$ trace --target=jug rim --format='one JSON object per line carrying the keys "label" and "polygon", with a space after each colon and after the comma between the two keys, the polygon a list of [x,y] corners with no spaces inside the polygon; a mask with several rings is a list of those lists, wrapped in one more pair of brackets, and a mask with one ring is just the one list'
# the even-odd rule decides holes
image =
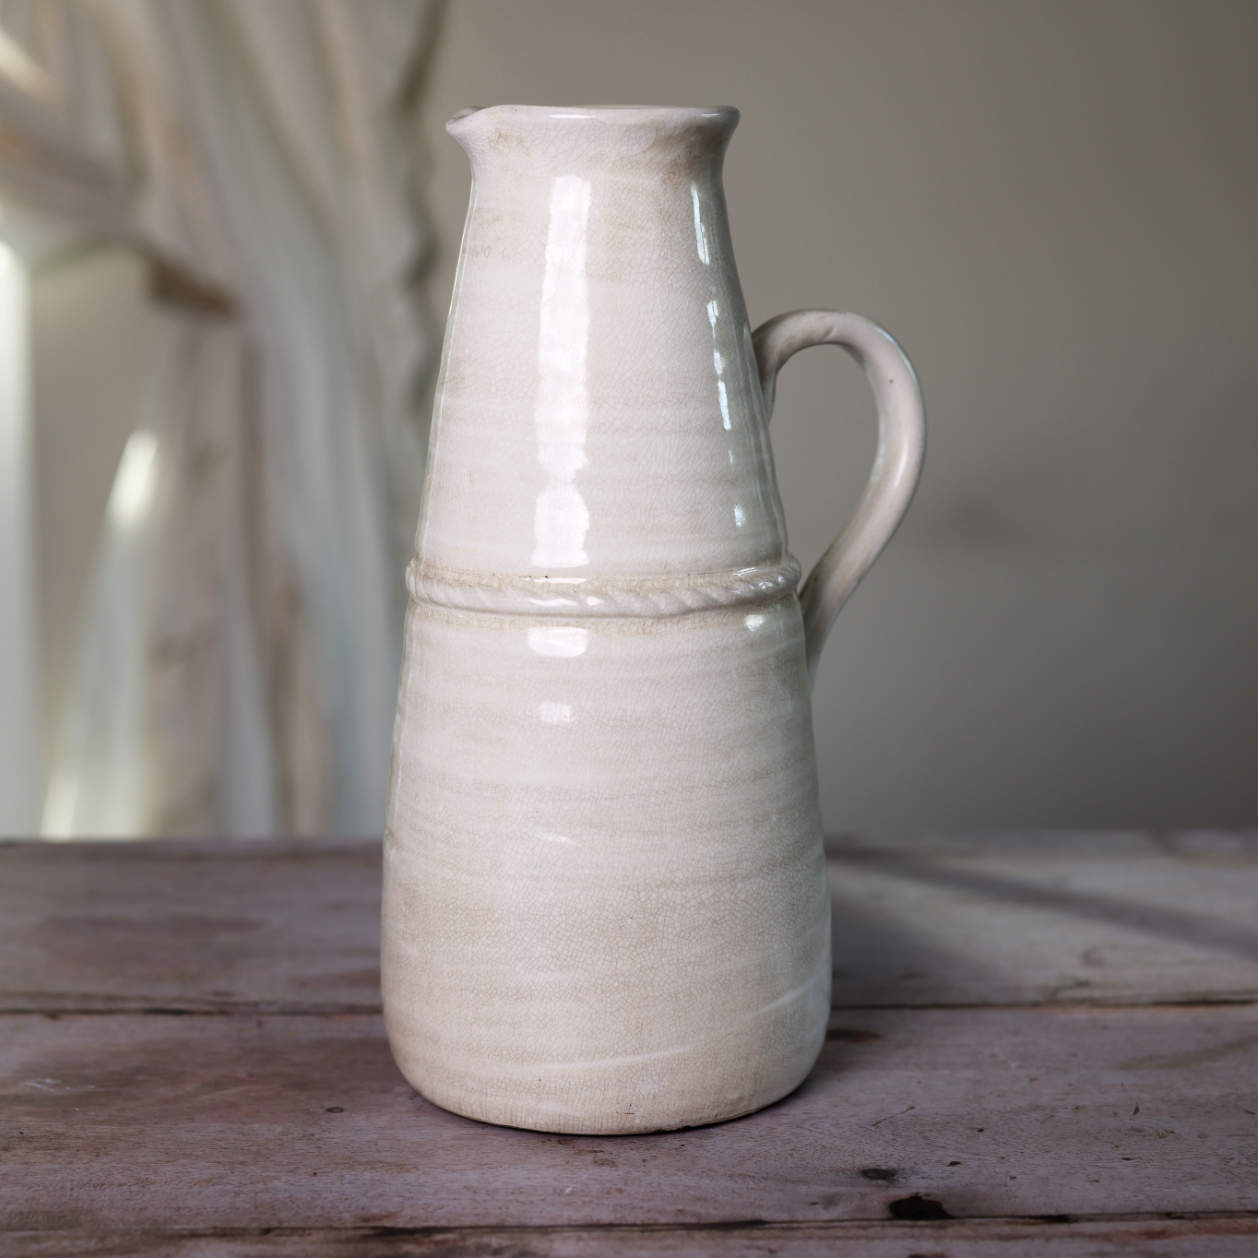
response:
{"label": "jug rim", "polygon": [[741,113],[735,106],[589,105],[534,105],[505,103],[485,106],[471,106],[457,112],[446,122],[446,130],[453,135],[467,121],[490,113],[522,122],[577,122],[586,121],[632,125],[655,122],[663,124],[698,123],[736,125]]}

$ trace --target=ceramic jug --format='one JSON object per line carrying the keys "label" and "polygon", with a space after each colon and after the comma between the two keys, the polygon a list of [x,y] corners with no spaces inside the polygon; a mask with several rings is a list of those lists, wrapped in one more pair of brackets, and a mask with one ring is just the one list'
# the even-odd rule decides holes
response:
{"label": "ceramic jug", "polygon": [[[809,697],[810,678],[834,615],[902,519],[918,477],[924,442],[922,400],[910,365],[890,335],[858,316],[813,310],[779,316],[751,332],[734,264],[720,171],[738,112],[731,108],[568,108],[501,106],[462,112],[447,127],[471,160],[473,183],[439,374],[407,619],[384,855],[382,983],[389,1044],[406,1079],[438,1106],[484,1121],[559,1133],[627,1133],[708,1123],[751,1112],[791,1092],[809,1072],[825,1039],[830,989],[829,909]],[[850,524],[803,584],[788,547],[767,430],[776,372],[799,348],[841,345],[863,365],[880,410],[880,438],[873,476]]]}

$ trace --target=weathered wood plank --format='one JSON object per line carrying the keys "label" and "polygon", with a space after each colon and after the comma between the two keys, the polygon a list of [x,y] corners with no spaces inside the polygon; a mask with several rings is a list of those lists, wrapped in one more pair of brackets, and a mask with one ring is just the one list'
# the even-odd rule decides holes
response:
{"label": "weathered wood plank", "polygon": [[1185,860],[1252,860],[1258,856],[1258,830],[1044,830],[1023,829],[1012,831],[934,832],[843,834],[825,840],[828,851],[851,849],[908,852],[926,857],[1051,856],[1077,860],[1124,860],[1155,856],[1170,856]]}
{"label": "weathered wood plank", "polygon": [[801,1091],[763,1113],[717,1127],[630,1138],[558,1137],[484,1126],[439,1111],[411,1093],[391,1064],[376,1016],[245,1016],[23,1015],[0,1018],[0,1112],[3,1116],[0,1228],[93,1232],[216,1227],[421,1227],[794,1222],[885,1219],[926,1197],[957,1218],[1258,1210],[1258,1006],[844,1011],[837,1018],[820,1065]]}
{"label": "weathered wood plank", "polygon": [[1046,1223],[1033,1221],[957,1221],[938,1223],[739,1225],[709,1229],[654,1228],[441,1230],[393,1233],[375,1229],[281,1229],[266,1233],[135,1233],[104,1236],[70,1232],[0,1234],[0,1258],[291,1258],[421,1258],[438,1254],[472,1258],[666,1258],[670,1255],[719,1258],[772,1255],[782,1258],[830,1258],[837,1253],[872,1258],[1002,1258],[1032,1252],[1054,1258],[1251,1258],[1258,1248],[1258,1219],[1251,1215],[1189,1219],[1149,1219]]}
{"label": "weathered wood plank", "polygon": [[245,1008],[302,1011],[379,1009],[378,963],[379,843],[361,840],[310,844],[271,843],[17,844],[0,846],[0,1010],[127,1009],[165,1008],[194,1011]]}
{"label": "weathered wood plank", "polygon": [[[835,842],[832,847],[836,1006],[1258,1000],[1258,835],[1202,833],[1012,834]],[[0,1011],[175,1008],[181,1010],[376,1011],[379,885],[379,845],[363,840],[313,844],[0,844]]]}
{"label": "weathered wood plank", "polygon": [[830,866],[834,916],[835,1007],[885,1005],[1253,1001],[1258,993],[1258,835],[1200,833],[1177,835],[1006,835],[949,840],[926,837],[900,846],[852,843],[832,846]]}

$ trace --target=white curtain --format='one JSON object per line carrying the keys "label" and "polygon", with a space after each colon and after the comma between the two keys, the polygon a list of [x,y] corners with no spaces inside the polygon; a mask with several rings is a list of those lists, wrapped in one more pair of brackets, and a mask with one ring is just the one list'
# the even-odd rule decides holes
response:
{"label": "white curtain", "polygon": [[60,835],[252,834],[377,831],[382,826],[404,594],[402,575],[423,468],[418,406],[435,339],[419,310],[414,283],[428,241],[417,197],[421,173],[410,108],[435,31],[434,3],[410,0],[0,0],[0,197],[64,224],[77,238],[126,245],[146,258],[167,331],[158,372],[118,470],[52,768],[45,829]]}

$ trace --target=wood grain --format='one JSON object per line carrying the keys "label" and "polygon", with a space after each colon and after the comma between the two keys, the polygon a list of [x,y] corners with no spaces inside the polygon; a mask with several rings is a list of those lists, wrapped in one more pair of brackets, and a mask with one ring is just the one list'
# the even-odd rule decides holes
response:
{"label": "wood grain", "polygon": [[1258,999],[1258,834],[1191,832],[1178,834],[1054,833],[835,843],[830,848],[836,1007],[955,1004],[1244,1002]]}
{"label": "wood grain", "polygon": [[[837,841],[831,845],[836,1007],[1245,1001],[1258,1000],[1258,834],[1184,833],[1025,834]],[[0,1010],[255,1010],[281,1012],[373,1012],[378,1010],[379,850],[373,841],[314,843],[0,845]]]}
{"label": "wood grain", "polygon": [[25,1015],[0,1018],[0,1110],[4,1114],[0,1230],[135,1231],[216,1227],[491,1227],[866,1221],[893,1218],[895,1209],[942,1210],[957,1218],[1258,1210],[1258,1007],[847,1010],[837,1015],[819,1068],[798,1093],[758,1115],[716,1127],[634,1138],[558,1137],[479,1125],[438,1110],[412,1094],[394,1069],[376,1016],[227,1016]]}
{"label": "wood grain", "polygon": [[1007,1254],[1239,1258],[1258,1249],[1258,834],[1198,833],[1017,834],[840,840],[830,846],[837,1007],[821,1064],[800,1092],[766,1111],[719,1127],[632,1138],[556,1137],[482,1126],[439,1111],[412,1093],[392,1066],[377,1015],[378,845],[372,842],[0,845],[0,1144],[0,1258],[256,1258],[427,1255],[555,1256],[672,1254],[986,1258]]}
{"label": "wood grain", "polygon": [[299,844],[268,842],[213,845],[183,842],[0,845],[0,1010],[184,1010],[260,1009],[308,1012],[379,1009],[378,969],[379,843],[352,841]]}
{"label": "wood grain", "polygon": [[1068,1221],[955,1221],[939,1223],[736,1225],[705,1229],[654,1228],[433,1230],[390,1232],[385,1229],[278,1229],[265,1233],[222,1230],[211,1233],[124,1233],[102,1236],[71,1232],[0,1234],[0,1258],[290,1258],[315,1254],[330,1258],[424,1258],[438,1254],[453,1258],[619,1258],[688,1255],[692,1258],[768,1258],[831,1258],[834,1254],[879,1258],[1004,1258],[1030,1253],[1050,1258],[1251,1258],[1258,1248],[1258,1220],[1246,1215],[1207,1218]]}

